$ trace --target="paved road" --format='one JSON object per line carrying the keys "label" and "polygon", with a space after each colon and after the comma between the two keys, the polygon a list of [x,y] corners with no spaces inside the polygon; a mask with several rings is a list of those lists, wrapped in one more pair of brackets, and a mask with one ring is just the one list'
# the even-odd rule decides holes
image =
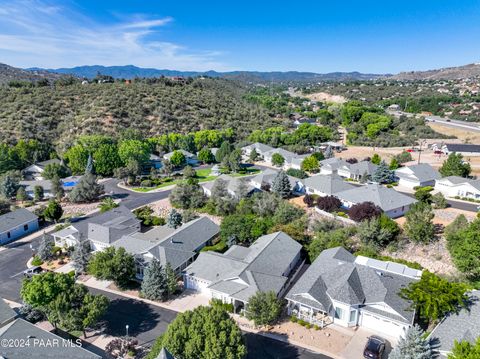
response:
{"label": "paved road", "polygon": [[[457,128],[469,131],[480,132],[480,124],[473,122],[451,119],[450,118],[437,116],[431,115],[433,116],[425,116],[425,120],[429,122],[434,122],[448,127]],[[422,116],[419,114],[409,113],[401,111],[386,111],[397,117],[404,115],[408,117],[415,116]]]}
{"label": "paved road", "polygon": [[[106,314],[101,320],[105,333],[115,336],[121,336],[126,334],[126,325],[129,325],[129,335],[134,337],[138,340],[140,345],[151,346],[160,335],[165,332],[169,323],[176,317],[176,312],[110,293],[95,289],[89,289],[92,293],[105,295],[111,300],[110,305]],[[308,351],[308,350],[255,334],[249,333],[244,333],[248,349],[248,359],[291,359],[295,358],[300,359],[329,359],[329,357]]]}
{"label": "paved road", "polygon": [[[457,201],[447,199],[447,202],[450,207],[462,210],[474,212],[478,212],[478,208],[479,204],[470,203]],[[413,193],[409,192],[397,191],[413,198],[415,198],[415,196]]]}

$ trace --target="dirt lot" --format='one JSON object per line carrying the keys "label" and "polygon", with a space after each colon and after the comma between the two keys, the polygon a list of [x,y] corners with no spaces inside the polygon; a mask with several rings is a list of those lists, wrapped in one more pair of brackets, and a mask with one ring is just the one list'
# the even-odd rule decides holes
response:
{"label": "dirt lot", "polygon": [[452,135],[456,137],[461,142],[467,142],[471,143],[480,144],[480,133],[468,131],[464,129],[455,128],[442,125],[438,123],[433,123],[429,122],[428,125],[437,132],[447,135]]}
{"label": "dirt lot", "polygon": [[331,103],[337,103],[341,104],[347,102],[346,98],[340,95],[333,95],[323,92],[317,92],[319,93],[315,93],[306,95],[302,95],[302,96],[310,99],[316,101]]}

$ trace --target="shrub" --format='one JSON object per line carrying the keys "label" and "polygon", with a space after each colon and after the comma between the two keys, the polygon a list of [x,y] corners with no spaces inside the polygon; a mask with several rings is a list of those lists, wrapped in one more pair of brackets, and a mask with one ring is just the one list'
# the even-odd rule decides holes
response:
{"label": "shrub", "polygon": [[290,321],[294,323],[295,323],[299,320],[298,319],[297,317],[292,315],[291,317],[290,315]]}
{"label": "shrub", "polygon": [[329,212],[334,212],[340,208],[342,203],[339,199],[333,196],[326,196],[324,197],[319,197],[317,201],[317,207],[322,210]]}
{"label": "shrub", "polygon": [[33,259],[31,263],[34,266],[39,266],[43,264],[43,261],[36,255]]}
{"label": "shrub", "polygon": [[142,182],[139,184],[143,187],[152,187],[153,183],[152,185],[152,181],[147,179],[147,180],[140,181]]}

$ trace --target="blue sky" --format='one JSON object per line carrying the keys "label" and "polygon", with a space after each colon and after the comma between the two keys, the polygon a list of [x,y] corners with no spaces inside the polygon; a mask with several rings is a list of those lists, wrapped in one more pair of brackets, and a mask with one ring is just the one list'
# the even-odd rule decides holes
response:
{"label": "blue sky", "polygon": [[133,1],[93,0],[63,1],[41,0],[0,0],[0,62],[20,67],[42,67],[53,68],[83,65],[127,65],[184,70],[241,70],[282,71],[291,70],[321,72],[350,71],[381,73],[428,69],[466,64],[480,61],[480,1],[421,0],[299,1],[244,0],[240,1],[191,1],[139,0]]}

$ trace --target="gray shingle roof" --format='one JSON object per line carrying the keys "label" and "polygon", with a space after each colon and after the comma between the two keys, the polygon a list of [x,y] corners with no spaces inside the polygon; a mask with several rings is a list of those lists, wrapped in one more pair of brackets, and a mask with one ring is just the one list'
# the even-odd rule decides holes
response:
{"label": "gray shingle roof", "polygon": [[264,153],[264,156],[270,157],[274,155],[273,154],[277,153],[281,155],[285,160],[286,163],[290,163],[290,164],[294,163],[299,164],[307,157],[308,157],[308,154],[300,155],[297,154],[290,151],[288,151],[282,148],[276,148],[271,150]]}
{"label": "gray shingle roof", "polygon": [[400,168],[395,171],[396,176],[402,179],[416,180],[417,181],[423,182],[436,180],[442,178],[438,171],[428,164],[423,163]]}
{"label": "gray shingle roof", "polygon": [[391,188],[386,187],[378,184],[370,184],[337,193],[336,195],[339,199],[356,204],[369,201],[380,207],[385,212],[413,204],[416,200]]}
{"label": "gray shingle roof", "polygon": [[479,190],[480,190],[480,180],[474,180],[458,176],[450,176],[437,180],[444,183],[447,180],[453,184],[456,185],[465,184],[469,184],[475,188]]}
{"label": "gray shingle roof", "polygon": [[4,323],[8,322],[9,321],[17,316],[16,312],[1,298],[0,299],[0,326]]}
{"label": "gray shingle roof", "polygon": [[246,301],[258,291],[268,291],[272,290],[278,293],[284,285],[288,279],[283,273],[301,250],[301,245],[283,232],[277,232],[258,238],[249,248],[241,249],[237,246],[233,246],[223,254],[212,252],[201,252],[197,260],[184,270],[186,274],[211,282],[210,289],[222,292],[241,300]]}
{"label": "gray shingle roof", "polygon": [[[385,272],[356,263],[353,255],[341,247],[324,250],[292,288],[286,296],[286,298],[324,311],[331,314],[333,306],[332,300],[352,305],[367,305],[371,303],[385,303],[397,312],[393,318],[391,313],[378,310],[378,314],[410,324],[413,320],[414,312],[409,310],[410,303],[397,295],[400,289],[406,286],[415,279],[403,276]],[[373,312],[374,308],[364,306],[363,310],[369,310]]]}
{"label": "gray shingle roof", "polygon": [[341,158],[337,158],[333,157],[320,161],[320,167],[323,168],[329,169],[333,171],[338,170],[340,167],[345,166],[349,166],[350,164],[344,160],[341,159]]}
{"label": "gray shingle roof", "polygon": [[366,173],[367,175],[371,175],[375,172],[378,167],[378,166],[374,164],[369,161],[361,161],[353,164],[349,164],[347,168],[348,170],[351,174],[360,176],[365,174]]}
{"label": "gray shingle roof", "polygon": [[320,192],[330,195],[354,188],[356,187],[346,182],[339,176],[335,174],[324,175],[320,174],[305,179],[304,182],[305,186],[313,189]]}
{"label": "gray shingle roof", "polygon": [[12,212],[7,213],[0,216],[0,233],[6,232],[18,226],[38,219],[36,215],[24,208],[20,208]]}
{"label": "gray shingle roof", "polygon": [[[79,359],[100,359],[101,357],[85,349],[74,345],[67,347],[63,346],[62,338],[54,334],[44,330],[22,319],[17,319],[12,322],[0,328],[0,340],[30,340],[30,346],[10,347],[1,347],[0,352],[1,356],[10,359],[22,359],[45,358],[56,359],[60,358]],[[54,340],[58,341],[58,345],[47,345],[48,341],[52,344]],[[42,341],[45,344],[41,345]]]}
{"label": "gray shingle roof", "polygon": [[[195,158],[195,154],[189,152],[181,149],[176,151],[183,153],[186,158]],[[168,153],[167,153],[163,155],[163,158],[170,160],[173,155],[175,151],[173,151]]]}
{"label": "gray shingle roof", "polygon": [[445,317],[440,323],[432,332],[428,338],[438,339],[440,345],[438,350],[445,352],[451,351],[455,340],[459,341],[466,340],[473,343],[480,335],[480,290],[476,290],[469,293],[470,300],[471,304],[468,309],[463,309],[458,312],[460,313],[453,313]]}
{"label": "gray shingle roof", "polygon": [[257,142],[243,147],[242,149],[249,149],[253,150],[255,147],[256,152],[262,155],[266,152],[273,150],[274,148],[268,145],[266,145],[262,143]]}
{"label": "gray shingle roof", "polygon": [[256,190],[256,188],[250,184],[250,182],[244,177],[233,177],[224,173],[216,178],[215,181],[205,182],[207,183],[202,184],[202,187],[211,191],[214,186],[215,182],[219,179],[223,180],[226,182],[228,191],[237,195],[237,192],[240,185],[242,181],[246,184],[247,192],[248,193],[250,193]]}
{"label": "gray shingle roof", "polygon": [[[272,185],[274,180],[280,171],[281,170],[271,169],[270,168],[263,171],[259,174],[251,178],[251,182],[253,183],[257,183],[261,185],[264,184]],[[297,185],[296,184],[301,180],[295,177],[291,176],[287,176],[290,182],[291,187],[293,188]]]}

